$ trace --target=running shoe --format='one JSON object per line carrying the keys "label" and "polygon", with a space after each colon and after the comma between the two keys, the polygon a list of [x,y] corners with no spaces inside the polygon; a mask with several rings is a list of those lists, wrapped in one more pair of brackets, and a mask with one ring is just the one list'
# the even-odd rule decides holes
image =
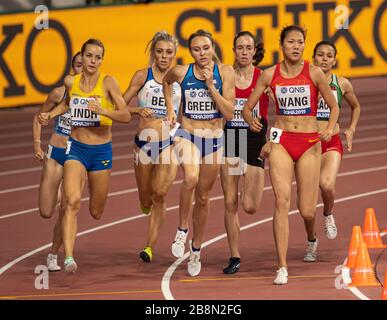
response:
{"label": "running shoe", "polygon": [[278,285],[282,285],[287,284],[288,280],[288,273],[286,268],[284,267],[282,267],[276,271],[276,277],[274,281],[274,284]]}
{"label": "running shoe", "polygon": [[48,271],[52,272],[56,272],[61,270],[61,268],[57,263],[57,255],[56,255],[49,253],[47,257],[47,265]]}
{"label": "running shoe", "polygon": [[185,250],[185,243],[187,238],[188,232],[182,231],[178,229],[176,234],[175,239],[172,244],[171,249],[172,253],[176,258],[180,258],[183,257]]}
{"label": "running shoe", "polygon": [[314,242],[310,241],[307,242],[306,250],[304,256],[304,261],[307,262],[315,262],[317,258],[317,249],[319,242],[317,238],[316,239]]}
{"label": "running shoe", "polygon": [[231,257],[229,260],[229,265],[225,268],[223,269],[223,273],[226,274],[233,274],[239,271],[240,265],[240,258],[236,257]]}
{"label": "running shoe", "polygon": [[327,238],[327,239],[332,240],[336,238],[337,236],[337,229],[333,215],[334,214],[331,214],[327,216],[324,216],[325,224],[325,234]]}
{"label": "running shoe", "polygon": [[78,267],[73,257],[66,257],[65,261],[64,262],[64,271],[70,273],[75,273]]}
{"label": "running shoe", "polygon": [[191,253],[189,258],[188,267],[188,274],[191,276],[198,276],[201,270],[200,250],[198,251],[192,251],[192,245],[191,247]]}
{"label": "running shoe", "polygon": [[139,255],[141,259],[145,262],[151,262],[152,260],[153,255],[152,248],[148,246],[146,246],[140,253]]}

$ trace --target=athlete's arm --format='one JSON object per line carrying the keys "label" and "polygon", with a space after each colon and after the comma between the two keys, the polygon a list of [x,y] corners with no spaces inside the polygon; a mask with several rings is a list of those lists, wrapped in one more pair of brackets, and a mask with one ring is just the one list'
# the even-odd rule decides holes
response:
{"label": "athlete's arm", "polygon": [[220,111],[226,120],[232,120],[234,115],[235,91],[235,75],[234,71],[232,67],[228,65],[223,65],[219,67],[222,80],[222,96],[217,90],[213,82],[213,71],[208,68],[205,68],[202,73],[202,74],[205,79],[207,87],[210,92],[218,110]]}
{"label": "athlete's arm", "polygon": [[93,112],[100,114],[118,122],[127,123],[130,121],[131,116],[128,110],[127,111],[127,106],[123,97],[120,91],[119,86],[116,80],[111,76],[106,76],[104,79],[103,84],[107,91],[110,96],[115,108],[114,110],[110,110],[101,108],[99,101],[96,99],[89,101],[89,105],[88,108]]}
{"label": "athlete's arm", "polygon": [[[69,107],[70,98],[69,94],[67,94],[65,98],[62,102],[48,112],[40,112],[38,116],[38,120],[40,124],[44,126],[48,125],[49,120],[53,119],[57,116],[61,115],[68,111]],[[71,91],[72,84],[73,82],[74,76],[69,75],[64,78],[64,85],[66,89],[67,93]]]}
{"label": "athlete's arm", "polygon": [[123,96],[124,99],[130,113],[133,114],[138,114],[143,117],[153,117],[153,113],[151,109],[147,108],[143,108],[135,106],[131,106],[129,105],[132,99],[136,96],[138,92],[144,84],[146,80],[147,74],[147,69],[137,70],[136,72],[133,76],[130,83]]}
{"label": "athlete's arm", "polygon": [[174,126],[176,122],[177,118],[176,114],[174,110],[173,101],[173,83],[175,82],[179,82],[180,78],[182,75],[184,71],[184,66],[174,66],[174,67],[170,69],[163,79],[163,92],[166,105],[167,109],[167,113],[166,117],[168,121],[169,121],[171,126]]}
{"label": "athlete's arm", "polygon": [[252,115],[253,110],[262,95],[267,89],[270,83],[272,76],[272,72],[269,71],[272,68],[264,70],[258,79],[254,90],[251,94],[246,102],[242,111],[242,115],[244,119],[249,125],[251,130],[257,132],[261,131],[263,126],[260,122],[260,117],[254,119]]}
{"label": "athlete's arm", "polygon": [[344,77],[340,77],[339,80],[341,89],[342,89],[344,98],[348,103],[351,109],[351,119],[349,127],[344,132],[347,142],[347,150],[350,152],[352,149],[352,143],[354,134],[359,120],[361,109],[360,104],[354,92],[353,87],[350,81]]}
{"label": "athlete's arm", "polygon": [[312,79],[316,84],[320,92],[326,103],[330,109],[330,115],[326,129],[319,132],[320,138],[323,141],[329,141],[331,138],[335,124],[336,124],[339,116],[339,108],[336,100],[331,90],[321,69],[315,66],[311,66],[310,72]]}
{"label": "athlete's arm", "polygon": [[43,112],[47,112],[50,110],[62,100],[65,90],[64,86],[58,87],[52,90],[48,95],[46,100],[40,108],[39,112],[34,115],[33,122],[33,137],[34,141],[33,145],[34,149],[34,156],[37,161],[42,161],[44,157],[44,153],[41,147],[41,125],[38,120],[39,113]]}

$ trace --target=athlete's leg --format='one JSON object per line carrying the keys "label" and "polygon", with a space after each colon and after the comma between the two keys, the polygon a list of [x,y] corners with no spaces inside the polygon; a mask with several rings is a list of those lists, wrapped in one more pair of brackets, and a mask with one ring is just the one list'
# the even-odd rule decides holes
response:
{"label": "athlete's leg", "polygon": [[[240,227],[238,215],[238,184],[240,176],[236,171],[236,166],[238,170],[239,168],[240,158],[234,158],[224,157],[224,164],[221,165],[220,173],[221,181],[221,185],[223,190],[224,196],[225,213],[224,218],[225,225],[229,247],[230,249],[231,257],[240,257],[239,248],[239,239]],[[235,169],[235,174],[232,174]],[[240,170],[237,171],[240,173]]]}
{"label": "athlete's leg", "polygon": [[88,172],[88,176],[89,194],[90,198],[89,203],[89,211],[93,218],[97,220],[101,219],[103,213],[107,198],[109,187],[109,183],[111,171],[110,168],[106,170],[102,170],[92,171]]}
{"label": "athlete's leg", "polygon": [[243,207],[245,212],[249,214],[254,214],[259,207],[261,203],[263,193],[264,183],[264,168],[254,166],[247,164],[247,166],[244,178],[244,182],[242,202]]}
{"label": "athlete's leg", "polygon": [[[175,179],[178,167],[176,163],[164,164],[160,163],[155,168],[155,173],[153,177],[152,191],[151,196],[153,206],[152,210],[152,214],[149,221],[148,235],[147,246],[153,248],[156,242],[158,237],[159,231],[164,221],[166,210],[165,197],[171,185]],[[170,152],[171,147],[163,151],[163,153]]]}
{"label": "athlete's leg", "polygon": [[63,167],[57,161],[53,159],[49,159],[45,158],[41,176],[41,179],[39,189],[39,207],[40,215],[44,218],[50,218],[53,214],[55,210],[56,206],[58,202],[58,191],[60,183],[63,177]]}
{"label": "athlete's leg", "polygon": [[63,182],[60,186],[58,193],[58,198],[60,199],[60,203],[58,209],[58,215],[57,220],[55,224],[53,238],[53,242],[52,246],[51,251],[52,254],[57,255],[60,248],[63,242],[62,229],[62,225],[64,214],[65,214],[66,204],[64,193]]}
{"label": "athlete's leg", "polygon": [[65,250],[65,257],[72,257],[77,229],[77,214],[79,213],[81,202],[81,198],[86,178],[86,170],[82,163],[76,160],[69,160],[65,162],[64,169],[64,176],[63,180],[66,203],[66,209],[64,214],[62,227],[64,248]]}
{"label": "athlete's leg", "polygon": [[200,248],[204,237],[204,233],[209,212],[209,196],[220,170],[221,160],[222,162],[223,147],[217,150],[219,151],[206,155],[208,156],[203,157],[203,161],[200,165],[199,181],[195,190],[195,204],[193,208],[193,230],[192,247],[198,249]]}
{"label": "athlete's leg", "polygon": [[151,200],[152,182],[152,176],[154,167],[153,163],[141,161],[145,157],[137,146],[134,146],[135,161],[134,162],[134,169],[138,190],[138,194],[141,207],[145,209],[150,209],[152,204]]}
{"label": "athlete's leg", "polygon": [[181,153],[178,158],[182,159],[182,167],[184,174],[183,183],[181,187],[180,193],[179,214],[179,227],[182,229],[188,229],[189,223],[189,216],[191,212],[193,199],[194,191],[198,183],[199,177],[199,154],[198,150],[194,144],[190,141],[186,139],[182,138],[178,138],[178,143]]}
{"label": "athlete's leg", "polygon": [[323,200],[324,205],[324,209],[323,211],[324,215],[328,215],[332,213],[335,197],[335,188],[337,175],[340,168],[341,162],[341,154],[336,151],[328,151],[322,155],[321,169],[320,184],[321,195]]}
{"label": "athlete's leg", "polygon": [[289,213],[291,194],[291,187],[294,169],[294,164],[292,159],[284,148],[279,144],[273,144],[270,155],[270,176],[275,197],[275,206],[273,220],[273,228],[279,268],[283,267],[287,268],[287,264],[286,259],[288,246],[289,228],[288,213]]}
{"label": "athlete's leg", "polygon": [[308,238],[309,241],[315,240],[315,218],[314,220],[318,196],[321,162],[321,146],[319,142],[308,149],[298,160],[295,167],[295,175],[297,183],[297,205],[301,215],[304,219]]}

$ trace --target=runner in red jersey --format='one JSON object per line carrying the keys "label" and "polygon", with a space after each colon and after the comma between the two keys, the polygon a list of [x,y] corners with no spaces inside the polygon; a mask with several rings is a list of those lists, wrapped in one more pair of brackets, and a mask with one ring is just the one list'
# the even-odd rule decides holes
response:
{"label": "runner in red jersey", "polygon": [[[243,117],[249,124],[252,130],[260,131],[263,125],[252,117],[252,110],[264,91],[269,88],[274,98],[276,105],[276,117],[274,126],[270,131],[270,142],[265,145],[261,152],[261,156],[270,156],[270,175],[275,196],[274,225],[274,235],[278,259],[278,269],[274,284],[287,284],[288,276],[286,258],[288,245],[289,229],[288,216],[290,205],[292,181],[294,174],[297,182],[297,205],[301,215],[307,224],[311,226],[308,230],[308,241],[316,242],[313,220],[315,213],[318,195],[320,167],[321,161],[321,141],[330,141],[334,126],[337,121],[339,112],[337,103],[320,68],[314,66],[303,60],[303,53],[305,45],[305,32],[300,26],[288,26],[281,31],[280,42],[284,59],[278,64],[265,70],[258,80],[254,91],[246,103],[243,112]],[[318,91],[321,93],[331,111],[327,127],[319,133],[316,119]]]}
{"label": "runner in red jersey", "polygon": [[238,187],[240,176],[244,174],[244,184],[241,191],[241,201],[244,211],[249,214],[254,214],[260,205],[262,197],[264,184],[264,161],[260,156],[261,149],[266,144],[266,139],[268,104],[268,96],[263,94],[253,111],[253,117],[261,121],[263,128],[260,132],[252,131],[242,117],[243,106],[251,94],[262,71],[256,67],[264,57],[263,43],[256,40],[253,34],[247,31],[241,31],[234,39],[234,49],[235,60],[234,64],[235,76],[235,91],[236,95],[234,116],[232,120],[225,122],[225,155],[224,162],[221,167],[221,182],[224,194],[225,208],[225,224],[231,256],[229,264],[223,271],[226,275],[236,273],[240,267],[240,255],[238,245],[240,231],[238,213]]}

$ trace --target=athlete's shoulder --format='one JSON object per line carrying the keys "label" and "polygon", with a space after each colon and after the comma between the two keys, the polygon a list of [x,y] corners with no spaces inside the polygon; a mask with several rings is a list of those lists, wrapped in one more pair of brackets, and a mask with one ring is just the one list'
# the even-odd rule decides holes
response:
{"label": "athlete's shoulder", "polygon": [[75,78],[75,75],[67,75],[66,77],[65,75],[64,82],[64,86],[65,86],[67,90],[71,89],[73,83]]}
{"label": "athlete's shoulder", "polygon": [[234,69],[231,65],[225,64],[218,64],[219,69],[222,74],[234,74]]}
{"label": "athlete's shoulder", "polygon": [[353,90],[352,84],[351,84],[350,80],[342,76],[337,76],[338,83],[340,87],[344,94],[345,93],[349,91]]}
{"label": "athlete's shoulder", "polygon": [[272,79],[274,75],[274,72],[276,68],[277,64],[276,64],[272,66],[267,68],[262,71],[259,78],[260,80],[266,82],[264,83],[269,83]]}
{"label": "athlete's shoulder", "polygon": [[132,79],[135,81],[137,80],[143,83],[146,80],[148,73],[149,68],[142,68],[144,69],[140,69],[135,72]]}
{"label": "athlete's shoulder", "polygon": [[65,88],[64,84],[63,86],[57,87],[52,90],[48,95],[46,102],[49,104],[51,104],[55,105],[61,102],[65,93],[66,88]]}
{"label": "athlete's shoulder", "polygon": [[170,71],[171,72],[177,75],[181,75],[186,73],[188,70],[190,66],[190,64],[186,64],[184,65],[176,65],[171,68]]}

